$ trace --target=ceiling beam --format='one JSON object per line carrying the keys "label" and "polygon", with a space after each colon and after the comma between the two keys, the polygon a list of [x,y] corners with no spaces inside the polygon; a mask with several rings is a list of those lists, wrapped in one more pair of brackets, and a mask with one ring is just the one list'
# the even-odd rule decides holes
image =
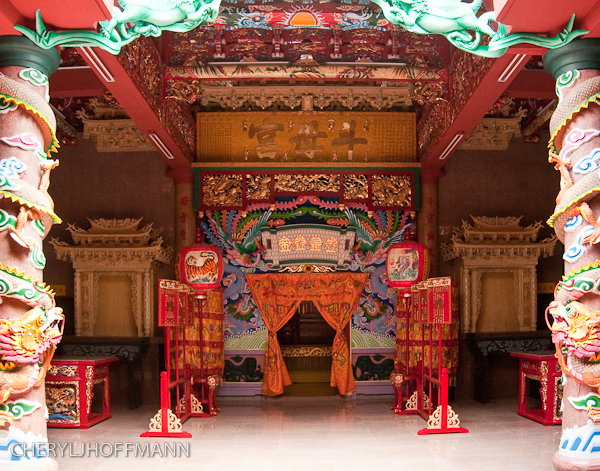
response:
{"label": "ceiling beam", "polygon": [[165,160],[174,170],[182,170],[189,169],[191,165],[191,156],[181,148],[166,129],[157,115],[157,110],[149,102],[121,64],[116,56],[97,48],[77,48],[80,54],[90,66],[92,70],[104,85],[139,128],[154,145]]}
{"label": "ceiling beam", "polygon": [[[45,0],[41,1],[27,0],[2,0],[1,15],[6,16],[4,8],[9,2],[24,20],[12,22],[12,26],[18,24],[35,30],[36,11],[39,9],[43,20],[48,30],[60,31],[77,29],[95,31],[99,21],[111,19],[114,0],[78,0],[74,2],[66,2],[62,0]],[[2,34],[12,34],[3,31]]]}
{"label": "ceiling beam", "polygon": [[587,27],[596,20],[595,18],[587,19],[588,14],[598,6],[598,0],[577,0],[573,1],[555,0],[545,0],[541,2],[537,0],[494,0],[493,4],[497,21],[509,26],[512,32],[527,32],[543,34],[553,36],[562,31],[573,13],[576,15],[574,29],[591,29]]}
{"label": "ceiling beam", "polygon": [[50,95],[52,98],[65,97],[89,97],[102,95],[106,89],[105,85],[96,75],[89,66],[76,67],[60,68],[52,75],[50,82]]}
{"label": "ceiling beam", "polygon": [[0,0],[0,35],[14,35],[19,34],[14,28],[14,24],[21,24],[25,22],[25,17],[15,7],[10,0]]}
{"label": "ceiling beam", "polygon": [[458,113],[453,121],[443,133],[442,138],[433,146],[426,150],[421,160],[423,171],[435,174],[440,171],[453,154],[466,139],[476,126],[519,73],[530,57],[526,55],[522,56],[513,54],[509,52],[495,61],[477,88]]}
{"label": "ceiling beam", "polygon": [[[91,69],[73,69],[60,71],[50,79],[52,96],[98,96],[108,89],[123,108],[154,145],[172,168],[176,170],[190,168],[192,150],[179,148],[183,139],[176,142],[156,114],[161,112],[163,121],[170,119],[170,115],[177,115],[173,111],[173,107],[164,106],[159,110],[152,106],[120,63],[117,57],[97,48],[77,48],[80,53]],[[66,3],[62,0],[46,0],[42,1],[22,0],[0,0],[0,34],[15,34],[14,26],[18,24],[35,30],[36,10],[40,9],[42,18],[47,29],[52,31],[71,30],[81,30],[96,31],[98,23],[111,18],[115,0],[78,0],[74,2]],[[193,118],[183,120],[188,135],[193,128]],[[161,76],[161,66],[159,70],[145,71],[135,70],[137,74],[151,73]],[[172,118],[178,125],[182,119],[179,115]],[[177,130],[177,124],[170,127]]]}
{"label": "ceiling beam", "polygon": [[551,99],[556,99],[555,86],[555,82],[552,76],[543,70],[527,69],[523,69],[515,78],[506,89],[504,94],[514,98]]}

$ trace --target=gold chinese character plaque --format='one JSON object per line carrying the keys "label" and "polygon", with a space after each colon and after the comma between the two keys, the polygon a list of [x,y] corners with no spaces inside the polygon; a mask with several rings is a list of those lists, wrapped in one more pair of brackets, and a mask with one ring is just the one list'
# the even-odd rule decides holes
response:
{"label": "gold chinese character plaque", "polygon": [[215,112],[197,114],[198,137],[197,162],[341,162],[416,162],[416,122],[414,113],[374,112]]}

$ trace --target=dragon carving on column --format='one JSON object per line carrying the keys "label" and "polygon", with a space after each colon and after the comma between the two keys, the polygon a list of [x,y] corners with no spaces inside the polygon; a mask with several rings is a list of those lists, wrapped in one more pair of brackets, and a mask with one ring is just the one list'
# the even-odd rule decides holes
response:
{"label": "dragon carving on column", "polygon": [[[563,431],[559,450],[554,457],[554,467],[560,471],[579,469],[581,463],[597,462],[600,456],[594,437],[600,434],[600,249],[600,223],[598,219],[600,212],[600,130],[598,126],[598,102],[600,95],[600,57],[593,53],[600,45],[596,38],[573,42],[563,50],[549,51],[544,58],[544,67],[554,75],[559,102],[550,123],[549,160],[561,174],[561,182],[554,212],[548,221],[565,247],[564,260],[566,273],[555,288],[554,300],[546,310],[546,320],[556,347],[556,355],[563,373],[564,398],[562,412]],[[576,68],[575,64],[581,64],[581,69]]]}
{"label": "dragon carving on column", "polygon": [[[10,450],[9,445],[16,444],[32,450],[20,456],[11,453],[0,455],[0,470],[13,469],[25,461],[30,465],[35,461],[36,469],[53,469],[56,464],[44,453],[31,449],[33,443],[46,444],[44,380],[56,347],[62,338],[64,319],[61,308],[56,307],[53,291],[41,281],[46,262],[42,242],[54,223],[61,222],[54,212],[54,203],[48,192],[51,171],[59,162],[48,158],[58,147],[55,116],[48,103],[48,75],[58,68],[60,56],[57,50],[42,51],[23,36],[5,36],[0,39],[0,449]],[[28,65],[37,64],[41,71]]]}

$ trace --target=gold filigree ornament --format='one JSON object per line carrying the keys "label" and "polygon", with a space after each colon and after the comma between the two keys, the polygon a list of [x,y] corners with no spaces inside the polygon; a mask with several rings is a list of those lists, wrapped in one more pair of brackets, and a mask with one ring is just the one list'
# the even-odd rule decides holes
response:
{"label": "gold filigree ornament", "polygon": [[[553,415],[553,419],[556,421],[562,419],[562,412],[561,408],[563,396],[563,387],[559,377],[555,377],[554,393]],[[559,368],[561,366],[557,365]]]}
{"label": "gold filigree ornament", "polygon": [[[202,413],[203,411],[203,406],[201,402],[194,396],[196,395],[191,394],[191,413],[193,414],[198,413]],[[179,412],[183,414],[184,412],[185,414],[185,405],[186,403],[185,396],[180,397],[179,406]]]}
{"label": "gold filigree ornament", "polygon": [[271,193],[271,187],[272,175],[255,175],[247,174],[246,177],[246,189],[247,199],[252,200],[266,200],[270,199]]}
{"label": "gold filigree ornament", "polygon": [[216,175],[205,175],[203,179],[203,204],[210,207],[222,207],[229,206],[240,207],[242,204],[242,175],[234,175],[218,174]]}
{"label": "gold filigree ornament", "polygon": [[396,387],[400,387],[404,380],[403,374],[395,372],[392,372],[390,378],[391,383]]}
{"label": "gold filigree ornament", "polygon": [[[167,409],[168,415],[168,432],[182,432],[182,425],[180,419],[169,409]],[[149,432],[162,432],[162,410],[159,410],[155,415],[150,421],[149,428]]]}
{"label": "gold filigree ornament", "polygon": [[405,409],[408,410],[417,410],[417,396],[418,394],[416,390],[407,401],[406,404]]}
{"label": "gold filigree ornament", "polygon": [[[441,419],[441,411],[442,407],[440,404],[436,409],[430,416],[427,422],[427,429],[438,429],[442,428]],[[460,428],[460,421],[458,416],[448,404],[447,409],[447,428]]]}
{"label": "gold filigree ornament", "polygon": [[540,367],[541,377],[540,375],[541,391],[542,407],[544,411],[547,409],[547,401],[548,379],[548,370],[547,361],[542,361]]}
{"label": "gold filigree ornament", "polygon": [[368,183],[367,176],[363,175],[348,174],[344,176],[344,199],[346,200],[367,199],[369,195],[368,187]]}
{"label": "gold filigree ornament", "polygon": [[374,206],[387,207],[397,206],[400,207],[412,205],[412,180],[410,176],[406,175],[376,175],[372,177],[372,200]]}
{"label": "gold filigree ornament", "polygon": [[340,178],[339,174],[300,174],[296,175],[288,174],[275,175],[275,191],[288,193],[309,192],[339,192]]}
{"label": "gold filigree ornament", "polygon": [[91,408],[91,404],[93,396],[92,389],[93,391],[93,378],[94,374],[93,370],[93,366],[86,366],[86,370],[85,374],[86,378],[86,389],[87,409],[87,413],[89,416]]}
{"label": "gold filigree ornament", "polygon": [[297,265],[289,265],[284,267],[280,269],[280,272],[295,273],[331,273],[336,271],[334,267],[331,267],[323,265],[303,264]]}
{"label": "gold filigree ornament", "polygon": [[300,358],[317,357],[331,357],[332,353],[332,347],[322,347],[302,346],[300,347],[281,347],[281,355],[284,357],[296,357]]}
{"label": "gold filigree ornament", "polygon": [[65,376],[69,377],[73,376],[77,376],[78,372],[76,366],[52,366],[48,369],[47,376]]}

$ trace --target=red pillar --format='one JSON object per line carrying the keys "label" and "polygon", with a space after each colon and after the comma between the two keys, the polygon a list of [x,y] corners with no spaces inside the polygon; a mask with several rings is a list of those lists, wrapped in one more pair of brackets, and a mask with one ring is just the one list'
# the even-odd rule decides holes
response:
{"label": "red pillar", "polygon": [[438,184],[441,173],[438,169],[431,171],[423,170],[421,173],[421,209],[418,214],[417,228],[418,232],[418,242],[426,246],[430,255],[430,276],[433,277],[437,276],[439,263],[439,216],[438,193]]}

